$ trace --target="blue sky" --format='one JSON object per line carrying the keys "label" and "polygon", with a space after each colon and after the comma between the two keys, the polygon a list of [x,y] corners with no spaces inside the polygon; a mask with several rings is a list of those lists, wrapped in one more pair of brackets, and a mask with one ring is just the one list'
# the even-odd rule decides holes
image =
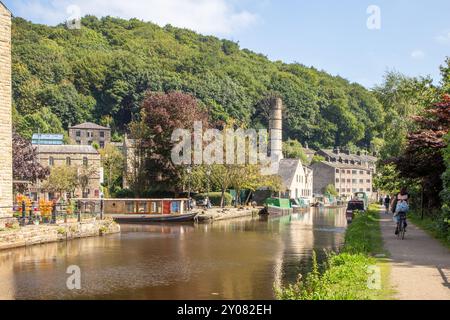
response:
{"label": "blue sky", "polygon": [[[440,79],[439,67],[450,54],[450,1],[446,0],[339,0],[186,0],[3,0],[15,15],[35,22],[53,25],[63,21],[73,14],[94,14],[98,16],[111,15],[126,18],[135,17],[163,25],[167,23],[238,41],[242,47],[267,55],[270,59],[288,62],[297,62],[324,70],[370,87],[382,81],[384,73],[388,70],[395,70],[411,76],[431,76],[438,83]],[[367,8],[373,4],[380,9],[381,29],[370,30],[367,26],[368,17]]]}

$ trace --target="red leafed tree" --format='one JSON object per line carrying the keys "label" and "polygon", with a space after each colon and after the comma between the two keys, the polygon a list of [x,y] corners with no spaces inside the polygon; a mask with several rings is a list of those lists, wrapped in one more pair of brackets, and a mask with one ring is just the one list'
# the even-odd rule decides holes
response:
{"label": "red leafed tree", "polygon": [[435,205],[439,204],[439,193],[442,189],[442,182],[441,177],[445,169],[442,151],[447,145],[445,138],[450,129],[450,95],[444,95],[441,101],[425,111],[423,115],[415,116],[414,119],[419,129],[409,135],[407,147],[404,153],[393,161],[404,177],[414,179],[419,179],[423,182],[424,190],[430,205]]}
{"label": "red leafed tree", "polygon": [[176,186],[180,179],[180,169],[175,166],[171,160],[171,152],[174,146],[171,141],[171,137],[174,130],[179,129],[184,129],[193,130],[195,121],[199,121],[203,123],[204,129],[208,124],[208,117],[207,112],[199,107],[197,101],[193,96],[179,92],[172,92],[167,94],[163,93],[150,93],[145,99],[143,103],[143,115],[141,123],[142,146],[146,149],[145,164],[146,176],[151,187],[159,187],[160,189],[176,191]]}
{"label": "red leafed tree", "polygon": [[[39,180],[43,180],[47,178],[49,174],[49,169],[42,166],[38,161],[36,151],[35,149],[29,141],[23,138],[18,134],[14,132],[13,135],[13,178],[17,181],[24,181],[34,183]],[[18,191],[23,192],[26,187],[26,183],[19,183],[14,185]]]}

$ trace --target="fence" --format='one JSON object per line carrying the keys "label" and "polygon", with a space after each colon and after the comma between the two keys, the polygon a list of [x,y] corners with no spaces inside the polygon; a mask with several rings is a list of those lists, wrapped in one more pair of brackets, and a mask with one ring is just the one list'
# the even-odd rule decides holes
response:
{"label": "fence", "polygon": [[53,203],[55,202],[40,203],[39,209],[34,202],[28,203],[24,201],[21,203],[16,203],[13,208],[14,216],[18,221],[21,226],[33,224],[52,224],[72,222],[77,222],[97,220],[104,220],[104,204],[103,200],[74,199],[68,202]]}

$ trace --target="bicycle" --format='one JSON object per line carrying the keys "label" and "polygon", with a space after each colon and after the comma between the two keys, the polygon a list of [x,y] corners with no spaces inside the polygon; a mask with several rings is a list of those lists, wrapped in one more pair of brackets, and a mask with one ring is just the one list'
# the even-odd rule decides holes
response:
{"label": "bicycle", "polygon": [[401,213],[398,214],[398,218],[399,220],[397,224],[397,228],[398,232],[397,235],[398,239],[404,240],[405,239],[406,229],[406,213],[401,212]]}

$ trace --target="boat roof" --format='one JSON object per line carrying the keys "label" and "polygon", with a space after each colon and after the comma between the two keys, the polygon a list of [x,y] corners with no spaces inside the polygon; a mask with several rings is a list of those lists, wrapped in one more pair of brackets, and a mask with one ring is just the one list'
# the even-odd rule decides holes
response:
{"label": "boat roof", "polygon": [[81,199],[76,198],[78,199],[73,199],[71,200],[92,201],[97,201],[101,200],[108,201],[143,201],[141,202],[148,201],[187,201],[190,199],[186,198],[157,198],[159,199],[153,198],[107,198],[102,199],[96,198],[79,198]]}

